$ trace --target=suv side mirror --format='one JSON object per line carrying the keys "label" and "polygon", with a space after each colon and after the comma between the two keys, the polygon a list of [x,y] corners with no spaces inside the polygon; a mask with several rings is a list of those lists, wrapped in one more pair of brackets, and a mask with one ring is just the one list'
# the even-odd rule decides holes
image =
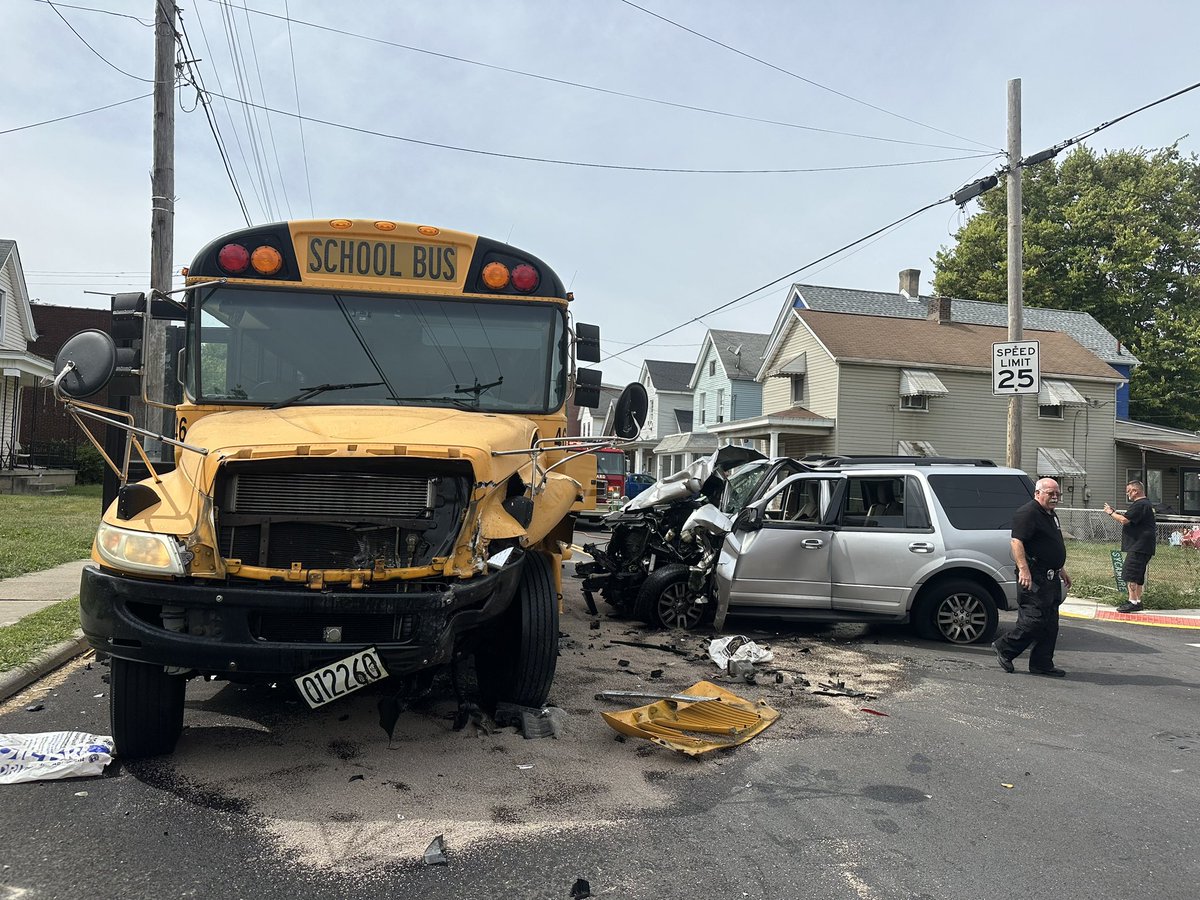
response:
{"label": "suv side mirror", "polygon": [[742,509],[735,518],[733,526],[734,530],[741,530],[752,531],[761,529],[763,524],[763,517],[762,508],[755,506],[750,506]]}

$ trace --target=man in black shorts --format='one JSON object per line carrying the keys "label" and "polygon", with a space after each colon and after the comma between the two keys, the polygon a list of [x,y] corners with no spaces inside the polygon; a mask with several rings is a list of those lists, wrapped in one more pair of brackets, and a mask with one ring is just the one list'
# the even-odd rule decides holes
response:
{"label": "man in black shorts", "polygon": [[1055,677],[1065,677],[1065,671],[1055,666],[1053,660],[1059,624],[1059,610],[1071,581],[1065,569],[1066,549],[1055,510],[1062,495],[1058,484],[1053,478],[1042,478],[1036,484],[1033,500],[1019,508],[1013,515],[1011,546],[1018,573],[1018,618],[1015,628],[992,644],[1001,667],[1011,674],[1014,670],[1013,659],[1032,645],[1028,670],[1033,674]]}
{"label": "man in black shorts", "polygon": [[1126,553],[1122,569],[1122,579],[1126,582],[1128,590],[1128,601],[1116,608],[1119,613],[1137,613],[1143,611],[1142,598],[1147,567],[1150,559],[1155,554],[1156,534],[1156,520],[1153,507],[1145,493],[1143,483],[1139,480],[1132,480],[1127,483],[1126,494],[1130,504],[1124,514],[1117,513],[1109,504],[1105,504],[1104,511],[1114,519],[1122,524],[1122,537],[1121,548]]}

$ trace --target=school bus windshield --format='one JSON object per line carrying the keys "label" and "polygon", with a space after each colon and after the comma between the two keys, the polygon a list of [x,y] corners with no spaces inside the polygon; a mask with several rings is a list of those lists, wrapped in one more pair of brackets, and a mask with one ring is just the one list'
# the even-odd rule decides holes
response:
{"label": "school bus windshield", "polygon": [[277,290],[224,286],[205,292],[192,322],[190,391],[198,401],[221,404],[423,405],[497,412],[544,413],[560,408],[565,396],[567,347],[564,314],[558,306],[545,303],[427,299],[396,295]]}

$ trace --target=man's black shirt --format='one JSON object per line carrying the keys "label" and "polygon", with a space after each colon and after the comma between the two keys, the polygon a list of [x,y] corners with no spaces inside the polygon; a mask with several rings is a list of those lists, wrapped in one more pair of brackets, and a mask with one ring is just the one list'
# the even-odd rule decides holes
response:
{"label": "man's black shirt", "polygon": [[1053,511],[1046,510],[1036,500],[1032,500],[1017,509],[1013,516],[1011,529],[1013,538],[1022,541],[1031,570],[1061,569],[1064,565],[1066,557],[1065,545],[1056,515]]}
{"label": "man's black shirt", "polygon": [[1121,549],[1127,552],[1135,552],[1153,556],[1155,551],[1156,533],[1156,521],[1153,507],[1148,498],[1142,497],[1132,502],[1124,514],[1129,521],[1123,526]]}

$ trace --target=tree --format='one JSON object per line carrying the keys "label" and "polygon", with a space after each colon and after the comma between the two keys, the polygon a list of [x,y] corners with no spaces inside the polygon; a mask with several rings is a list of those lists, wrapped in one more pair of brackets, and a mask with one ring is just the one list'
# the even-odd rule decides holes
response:
{"label": "tree", "polygon": [[[1133,419],[1195,430],[1200,427],[1200,163],[1195,155],[1183,156],[1174,145],[1160,150],[1115,150],[1101,156],[1081,145],[1056,165],[1053,160],[1022,170],[1025,305],[1089,312],[1142,362],[1132,373],[1130,412]],[[1006,198],[1002,187],[980,197],[981,210],[956,233],[957,246],[940,249],[935,258],[934,291],[958,298],[1003,302],[1007,301]]]}

